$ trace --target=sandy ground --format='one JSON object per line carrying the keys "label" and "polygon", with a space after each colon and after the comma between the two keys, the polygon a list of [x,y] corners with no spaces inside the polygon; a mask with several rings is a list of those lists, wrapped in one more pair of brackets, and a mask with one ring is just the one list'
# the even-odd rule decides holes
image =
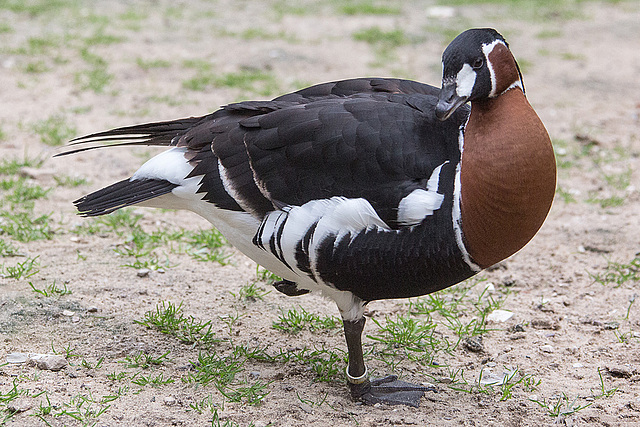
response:
{"label": "sandy ground", "polygon": [[[0,426],[63,425],[253,425],[257,426],[396,425],[534,426],[549,425],[640,425],[640,311],[634,300],[639,292],[638,273],[619,285],[598,283],[593,276],[613,271],[608,262],[628,264],[640,253],[640,139],[640,5],[636,1],[561,3],[553,8],[540,2],[443,8],[427,1],[393,2],[392,14],[344,13],[343,2],[304,2],[301,9],[280,1],[108,2],[0,2],[0,159],[42,158],[41,167],[24,171],[30,184],[52,189],[44,199],[36,200],[35,215],[51,214],[52,238],[28,242],[15,241],[3,231],[0,237],[28,257],[39,257],[39,273],[25,279],[0,278]],[[334,305],[314,295],[291,299],[273,291],[256,301],[238,299],[239,288],[257,280],[254,263],[235,252],[229,265],[199,262],[183,252],[159,248],[170,260],[170,267],[142,279],[115,250],[128,239],[113,232],[78,234],[76,229],[88,221],[75,216],[71,200],[128,176],[156,150],[122,148],[52,159],[59,148],[43,144],[37,125],[52,117],[62,118],[69,137],[129,124],[205,114],[226,103],[249,98],[267,98],[317,82],[369,75],[411,78],[439,85],[441,51],[456,32],[472,26],[494,26],[506,36],[523,70],[528,97],[549,130],[561,163],[558,193],[547,222],[528,246],[493,270],[480,274],[484,280],[470,290],[472,298],[504,300],[501,308],[515,313],[507,322],[488,323],[481,353],[462,345],[436,356],[440,368],[407,359],[401,347],[387,365],[378,354],[385,346],[365,337],[370,367],[380,374],[394,372],[411,381],[434,383],[439,392],[428,394],[419,407],[368,407],[352,402],[343,381],[318,382],[306,363],[247,361],[237,380],[262,380],[268,393],[258,405],[229,401],[213,386],[185,382],[201,349],[134,322],[166,300],[181,305],[185,315],[212,322],[214,334],[224,340],[205,351],[228,355],[232,344],[264,348],[272,354],[305,346],[341,350],[345,348],[340,329],[291,334],[272,328],[280,315],[293,307],[323,316],[337,314]],[[191,213],[137,210],[145,231],[207,229],[207,223]],[[72,349],[65,368],[56,372],[5,362],[9,353],[64,353]],[[512,388],[513,395],[502,401],[504,388],[478,386],[479,376],[514,368],[538,385],[527,387],[523,381]],[[209,80],[197,91],[184,82],[195,77],[221,76],[245,70],[263,75],[244,89]],[[354,40],[353,34],[376,26],[383,31],[401,30],[404,37],[397,47]],[[407,315],[408,300],[372,302],[369,315],[384,326],[386,316]],[[142,354],[160,356],[169,352],[163,362],[147,369],[127,367],[127,358]],[[140,386],[132,382],[135,372],[175,380],[169,384]],[[41,290],[54,283],[72,290],[70,295],[45,297],[33,291],[29,282]],[[62,186],[53,178],[66,176],[87,179],[79,186]],[[466,323],[478,315],[468,301],[461,318]],[[105,85],[90,87],[101,71],[111,76]],[[458,338],[440,322],[437,333],[454,341]],[[4,257],[3,270],[29,258]],[[451,372],[464,372],[466,384],[451,382]],[[365,334],[377,335],[379,327],[369,320]],[[192,406],[212,401],[200,414]],[[494,285],[481,297],[477,296],[489,282]],[[229,316],[240,316],[230,331]],[[109,374],[128,373],[119,381]]]}

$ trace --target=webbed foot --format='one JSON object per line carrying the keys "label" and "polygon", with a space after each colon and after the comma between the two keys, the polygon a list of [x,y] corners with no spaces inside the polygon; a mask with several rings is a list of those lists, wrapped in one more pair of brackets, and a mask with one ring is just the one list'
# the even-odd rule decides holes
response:
{"label": "webbed foot", "polygon": [[432,391],[437,392],[436,388],[415,385],[398,379],[396,375],[390,375],[382,378],[367,380],[359,384],[349,383],[352,397],[367,404],[372,405],[379,403],[383,403],[391,405],[407,405],[415,407],[419,407],[419,402],[425,391]]}

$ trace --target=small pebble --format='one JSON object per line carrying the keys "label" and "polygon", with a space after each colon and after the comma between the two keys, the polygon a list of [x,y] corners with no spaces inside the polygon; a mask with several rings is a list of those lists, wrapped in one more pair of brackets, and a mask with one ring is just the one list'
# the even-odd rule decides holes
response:
{"label": "small pebble", "polygon": [[28,410],[32,407],[32,399],[20,398],[15,400],[11,401],[6,404],[6,409],[11,413],[19,413],[24,412]]}
{"label": "small pebble", "polygon": [[531,322],[531,326],[535,328],[536,329],[547,329],[556,330],[560,329],[560,325],[556,322],[545,319],[533,319]]}
{"label": "small pebble", "polygon": [[313,413],[313,409],[310,405],[303,402],[302,402],[297,405],[306,413],[309,414]]}
{"label": "small pebble", "polygon": [[544,345],[540,347],[540,349],[541,351],[547,353],[553,353],[555,350],[553,346],[551,345]]}
{"label": "small pebble", "polygon": [[137,276],[143,278],[148,277],[150,273],[150,270],[145,268],[137,270]]}
{"label": "small pebble", "polygon": [[484,350],[484,346],[482,341],[482,337],[483,336],[479,335],[478,336],[466,338],[463,342],[464,347],[473,352],[483,352]]}
{"label": "small pebble", "polygon": [[88,312],[93,313],[97,312],[98,311],[98,307],[94,306],[90,306],[87,310]]}
{"label": "small pebble", "polygon": [[605,322],[603,325],[603,329],[606,330],[615,330],[619,328],[619,322],[613,321],[609,321],[611,322]]}
{"label": "small pebble", "polygon": [[582,368],[584,365],[581,363],[574,363],[572,366],[575,368]]}
{"label": "small pebble", "polygon": [[73,321],[71,322],[78,323],[80,321],[80,317],[76,315],[74,316],[73,316],[71,320]]}
{"label": "small pebble", "polygon": [[63,316],[70,317],[74,316],[75,313],[72,311],[68,310],[64,310],[62,313]]}
{"label": "small pebble", "polygon": [[164,398],[163,401],[166,406],[172,406],[176,404],[176,400],[175,398],[171,396],[168,396]]}
{"label": "small pebble", "polygon": [[37,366],[37,368],[42,370],[59,371],[67,366],[67,361],[63,356],[46,354],[37,354],[35,355],[30,355],[29,361]]}

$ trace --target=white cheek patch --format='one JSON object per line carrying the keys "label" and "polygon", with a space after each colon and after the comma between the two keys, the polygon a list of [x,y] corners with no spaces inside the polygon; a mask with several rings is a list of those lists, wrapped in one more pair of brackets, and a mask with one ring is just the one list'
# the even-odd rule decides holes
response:
{"label": "white cheek patch", "polygon": [[470,97],[476,80],[476,73],[469,64],[465,63],[461,70],[458,73],[456,77],[456,92],[459,97]]}

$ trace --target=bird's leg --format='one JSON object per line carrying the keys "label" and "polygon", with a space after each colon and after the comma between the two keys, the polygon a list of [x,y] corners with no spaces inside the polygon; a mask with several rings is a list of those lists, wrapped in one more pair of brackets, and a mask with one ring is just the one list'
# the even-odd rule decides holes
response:
{"label": "bird's leg", "polygon": [[393,405],[402,404],[418,407],[420,399],[426,391],[437,391],[430,387],[423,387],[398,380],[397,376],[393,375],[373,380],[369,380],[362,350],[361,338],[365,323],[365,317],[354,321],[343,320],[344,328],[348,351],[349,360],[346,372],[351,394],[353,398],[368,404],[385,403]]}
{"label": "bird's leg", "polygon": [[284,279],[273,283],[274,288],[278,291],[288,296],[297,296],[306,294],[310,292],[309,290],[305,289],[298,289],[297,284],[294,282]]}

